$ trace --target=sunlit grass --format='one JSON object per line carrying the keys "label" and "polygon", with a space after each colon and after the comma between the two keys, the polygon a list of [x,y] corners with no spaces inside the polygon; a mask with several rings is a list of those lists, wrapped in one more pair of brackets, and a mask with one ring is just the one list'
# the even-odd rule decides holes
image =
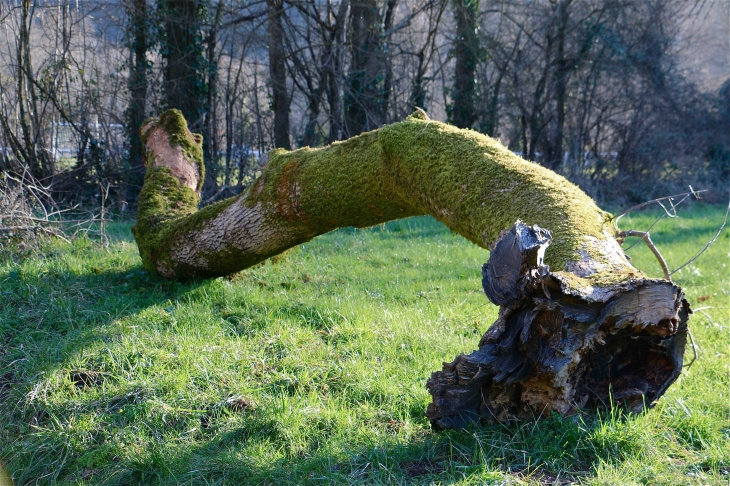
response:
{"label": "sunlit grass", "polygon": [[[472,351],[498,311],[481,293],[480,269],[489,254],[450,232],[431,218],[414,218],[365,230],[338,230],[295,249],[279,264],[257,266],[231,278],[184,284],[154,279],[143,271],[127,224],[113,225],[113,242],[108,251],[85,239],[51,248],[21,262],[5,262],[0,268],[0,461],[7,465],[17,484],[546,484],[564,480],[589,484],[725,484],[730,470],[730,236],[728,229],[702,257],[674,276],[697,311],[690,325],[701,356],[650,412],[629,418],[617,412],[568,418],[550,417],[539,422],[489,425],[468,431],[433,433],[424,414],[430,398],[424,386],[430,374],[462,352]],[[661,221],[651,234],[673,270],[711,239],[722,218],[721,208],[697,205],[675,220]],[[637,266],[658,277],[659,265],[641,243],[630,252]],[[621,228],[646,229],[657,213],[625,216]]]}

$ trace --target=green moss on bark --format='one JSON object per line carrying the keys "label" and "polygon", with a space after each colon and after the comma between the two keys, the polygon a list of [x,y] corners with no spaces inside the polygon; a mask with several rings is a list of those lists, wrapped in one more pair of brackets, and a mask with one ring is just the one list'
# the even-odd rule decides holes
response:
{"label": "green moss on bark", "polygon": [[[178,242],[181,235],[191,235],[199,231],[212,219],[238,199],[232,198],[210,205],[198,211],[197,206],[199,198],[191,189],[180,184],[165,166],[158,169],[177,182],[177,188],[167,178],[160,175],[159,179],[164,179],[165,189],[172,189],[166,192],[168,198],[150,198],[148,205],[145,207],[148,217],[144,219],[138,219],[138,223],[132,229],[137,242],[145,269],[154,274],[162,273],[166,278],[176,274],[187,265],[183,262],[174,261],[170,256],[173,246]],[[160,207],[158,203],[171,207],[175,206],[179,208],[174,216],[169,210],[166,214],[171,217],[167,219],[160,219],[153,216],[155,209]],[[218,261],[216,267],[230,265],[236,262]],[[198,272],[199,276],[204,276],[206,272]],[[158,191],[164,184],[157,184]],[[172,202],[177,198],[179,203]]]}
{"label": "green moss on bark", "polygon": [[264,202],[276,207],[276,211],[287,224],[303,226],[318,234],[345,226],[366,227],[385,221],[423,213],[415,209],[405,198],[401,197],[394,181],[387,178],[385,161],[377,130],[322,148],[304,148],[294,151],[276,150],[269,154],[269,161],[264,174],[247,196],[247,204]]}
{"label": "green moss on bark", "polygon": [[[202,147],[202,135],[190,132],[187,122],[180,110],[176,109],[171,109],[166,111],[158,118],[149,118],[142,124],[142,128],[146,128],[141,135],[143,144],[146,144],[148,137],[155,125],[163,128],[169,137],[169,142],[172,147],[181,146],[185,158],[196,165],[198,169],[199,177],[197,192],[201,190],[205,175],[204,157]],[[154,126],[148,126],[151,122]]]}
{"label": "green moss on bark", "polygon": [[169,168],[164,166],[148,168],[138,202],[138,214],[137,223],[132,229],[136,239],[145,268],[153,273],[157,273],[154,262],[158,259],[166,231],[170,222],[183,221],[186,217],[196,213],[200,198],[196,192],[180,183]]}
{"label": "green moss on bark", "polygon": [[[561,270],[567,262],[579,259],[589,236],[602,240],[617,231],[608,213],[597,207],[594,201],[576,186],[561,176],[537,164],[525,160],[511,152],[498,141],[470,130],[462,130],[446,124],[412,116],[403,122],[384,127],[380,130],[380,140],[393,177],[403,186],[409,186],[410,193],[424,211],[435,216],[453,230],[481,246],[493,244],[502,230],[509,229],[518,218],[530,226],[536,224],[551,231],[554,239],[546,254],[546,263]],[[598,253],[590,257],[604,258]]]}
{"label": "green moss on bark", "polygon": [[149,119],[145,121],[141,135],[143,144],[147,144],[149,136],[155,128],[161,127],[166,133],[171,147],[181,146],[184,159],[197,167],[199,176],[196,191],[182,184],[169,167],[156,165],[156,155],[146,150],[145,163],[147,170],[143,186],[139,196],[137,224],[132,229],[136,238],[145,269],[157,274],[156,262],[163,261],[164,266],[169,264],[165,249],[169,244],[168,237],[174,237],[171,232],[172,228],[189,221],[187,217],[196,214],[200,200],[199,192],[204,178],[204,169],[202,147],[200,136],[190,133],[185,119],[179,110],[172,109],[165,112],[157,119]]}
{"label": "green moss on bark", "polygon": [[[289,151],[278,149],[269,153],[269,162],[262,175],[246,193],[197,212],[195,192],[174,181],[172,173],[151,166],[140,201],[140,220],[136,233],[147,268],[157,267],[162,273],[177,276],[209,276],[235,272],[333,229],[347,226],[364,227],[413,215],[430,214],[477,245],[487,248],[518,220],[550,230],[554,241],[547,251],[546,262],[555,271],[565,270],[568,263],[584,259],[599,263],[595,277],[588,277],[585,283],[610,281],[626,279],[636,269],[619,263],[594,242],[610,240],[617,231],[610,217],[576,186],[554,172],[520,158],[497,141],[473,131],[460,129],[431,120],[423,113],[416,113],[404,121],[323,148]],[[222,246],[218,232],[211,240],[216,243],[207,248],[206,243],[182,250],[189,262],[172,262],[169,257],[171,245],[195,240],[220,212],[240,200],[239,208],[255,216],[255,222],[235,221],[238,216],[229,213],[223,218],[233,218],[233,223],[221,220],[229,239],[238,225],[252,224],[271,239],[257,240],[260,246],[236,245],[231,241]],[[199,145],[189,132],[181,113],[166,112],[157,123],[168,133],[171,143],[183,146],[184,154],[203,164]],[[253,235],[246,230],[238,236],[247,240]]]}

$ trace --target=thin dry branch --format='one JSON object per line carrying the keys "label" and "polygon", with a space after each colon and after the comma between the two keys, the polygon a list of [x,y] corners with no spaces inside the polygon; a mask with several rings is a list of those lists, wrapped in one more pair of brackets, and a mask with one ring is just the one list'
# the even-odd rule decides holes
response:
{"label": "thin dry branch", "polygon": [[730,211],[730,200],[727,208],[724,218],[723,222],[717,232],[715,236],[699,251],[688,261],[670,273],[669,272],[669,276],[673,275],[694,261],[715,242],[723,230],[726,225]]}
{"label": "thin dry branch", "polygon": [[39,226],[12,226],[10,227],[0,227],[0,233],[4,233],[23,232],[27,231],[36,232],[41,232],[58,238],[68,243],[72,243],[68,239],[52,229],[46,228]]}
{"label": "thin dry branch", "polygon": [[693,190],[691,186],[689,186],[690,190],[689,192],[653,199],[629,208],[612,217],[617,223],[619,219],[625,215],[635,210],[641,209],[655,203],[659,204],[664,210],[667,216],[672,217],[676,217],[676,207],[680,204],[672,205],[672,209],[675,210],[671,213],[659,202],[666,200],[672,202],[673,198],[683,197],[685,198],[691,195],[695,196],[696,199],[700,199],[699,194],[708,191],[706,190],[701,190],[697,191]]}
{"label": "thin dry branch", "polygon": [[[658,218],[645,230],[647,233],[651,231],[656,224],[667,216],[672,217],[676,217],[676,208],[684,202],[690,195],[687,195],[680,200],[680,201],[676,203],[672,203],[672,207],[674,215],[669,214],[666,209],[664,213]],[[627,248],[623,251],[627,252],[639,243],[638,241]]]}
{"label": "thin dry branch", "polygon": [[0,179],[0,236],[22,243],[24,247],[37,245],[39,235],[48,235],[70,243],[71,239],[67,231],[77,228],[86,228],[87,233],[96,222],[101,225],[101,240],[103,245],[106,237],[104,224],[110,221],[105,215],[105,203],[109,188],[101,187],[104,195],[100,214],[80,210],[76,207],[60,209],[55,202],[49,187],[45,187],[27,171],[14,175],[3,173]]}
{"label": "thin dry branch", "polygon": [[664,259],[658,249],[651,240],[649,232],[645,232],[632,230],[622,231],[619,235],[620,238],[631,237],[640,237],[645,242],[657,259],[660,264],[664,273],[665,279],[670,280],[671,274],[665,260]]}

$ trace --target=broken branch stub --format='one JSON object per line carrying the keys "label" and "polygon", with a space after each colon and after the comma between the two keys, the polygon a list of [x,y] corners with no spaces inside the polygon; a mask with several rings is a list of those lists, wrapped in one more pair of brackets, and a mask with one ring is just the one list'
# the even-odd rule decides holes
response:
{"label": "broken branch stub", "polygon": [[478,350],[444,364],[442,371],[433,373],[427,385],[433,399],[426,412],[435,428],[459,428],[481,420],[532,419],[549,416],[553,411],[565,416],[585,407],[593,409],[621,406],[634,413],[652,405],[680,375],[687,333],[687,318],[691,312],[680,288],[667,280],[637,279],[615,284],[598,293],[577,290],[568,286],[564,275],[553,274],[543,265],[541,256],[551,241],[549,233],[536,226],[530,227],[518,221],[496,245],[483,269],[483,287],[490,300],[500,306],[499,317],[480,341]]}

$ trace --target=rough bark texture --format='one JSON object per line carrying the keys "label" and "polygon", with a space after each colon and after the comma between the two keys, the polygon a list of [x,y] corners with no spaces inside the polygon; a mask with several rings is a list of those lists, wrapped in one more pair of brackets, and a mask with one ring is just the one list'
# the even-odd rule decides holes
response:
{"label": "rough bark texture", "polygon": [[500,308],[500,316],[481,341],[479,350],[444,366],[444,370],[433,375],[428,386],[435,400],[427,412],[436,427],[460,426],[477,418],[534,418],[553,411],[564,414],[583,406],[596,407],[619,401],[633,411],[652,403],[680,373],[689,309],[679,288],[668,281],[648,279],[627,261],[616,239],[617,231],[611,217],[573,184],[547,169],[521,159],[490,137],[430,120],[420,111],[401,122],[320,149],[280,150],[271,151],[265,173],[243,194],[197,211],[202,173],[201,138],[190,133],[180,112],[172,110],[142,128],[147,157],[147,174],[139,203],[138,224],[133,229],[146,269],[169,278],[199,278],[231,274],[340,226],[363,227],[408,216],[430,214],[477,245],[494,250],[483,271],[485,293]]}
{"label": "rough bark texture", "polygon": [[489,299],[500,307],[499,318],[481,339],[478,350],[468,355],[462,355],[433,374],[427,386],[434,399],[426,412],[435,428],[457,428],[482,419],[490,420],[529,419],[548,416],[553,412],[567,415],[585,407],[593,409],[621,406],[632,412],[639,412],[654,403],[680,374],[687,335],[687,320],[690,310],[680,288],[666,280],[634,279],[605,288],[599,299],[592,299],[584,292],[575,292],[560,275],[553,275],[543,263],[541,254],[550,243],[550,234],[538,227],[529,227],[519,222],[497,244],[483,268],[483,287]]}

